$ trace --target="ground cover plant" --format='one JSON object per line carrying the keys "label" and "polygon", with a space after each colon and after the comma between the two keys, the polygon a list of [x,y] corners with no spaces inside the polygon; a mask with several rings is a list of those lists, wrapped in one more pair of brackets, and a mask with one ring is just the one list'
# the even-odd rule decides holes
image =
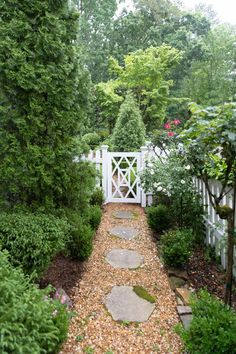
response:
{"label": "ground cover plant", "polygon": [[14,266],[20,266],[26,274],[30,274],[36,278],[38,278],[47,268],[53,259],[54,256],[60,252],[65,250],[68,240],[70,232],[70,225],[64,220],[55,217],[51,215],[38,214],[18,212],[19,213],[0,213],[0,242],[2,249],[6,249],[9,253],[9,259]]}
{"label": "ground cover plant", "polygon": [[25,276],[21,270],[12,266],[9,261],[7,253],[0,251],[0,267],[1,271],[0,278],[0,291],[1,295],[0,310],[0,351],[2,354],[13,353],[23,353],[27,354],[36,353],[44,353],[50,354],[57,353],[62,343],[66,339],[69,322],[69,314],[64,305],[57,301],[50,299],[49,294],[50,289],[42,291],[37,288],[36,285],[32,284],[29,278]]}
{"label": "ground cover plant", "polygon": [[213,353],[219,354],[228,353],[236,353],[236,338],[235,334],[236,330],[236,315],[234,311],[219,300],[205,291],[202,290],[198,295],[198,297],[193,298],[192,303],[193,319],[188,329],[180,329],[179,332],[185,345],[185,349],[191,354],[204,353],[208,354]]}

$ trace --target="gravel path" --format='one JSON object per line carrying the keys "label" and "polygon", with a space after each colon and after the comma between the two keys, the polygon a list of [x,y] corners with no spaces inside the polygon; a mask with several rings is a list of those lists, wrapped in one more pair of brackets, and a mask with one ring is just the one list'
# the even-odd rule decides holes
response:
{"label": "gravel path", "polygon": [[[147,353],[176,354],[181,353],[181,344],[178,336],[174,333],[173,326],[177,324],[179,320],[177,315],[175,297],[169,287],[168,280],[156,252],[156,245],[147,226],[146,217],[143,209],[137,205],[117,204],[110,204],[105,206],[102,220],[94,241],[94,250],[86,265],[85,271],[77,289],[75,289],[73,298],[76,315],[72,320],[68,339],[60,353],[65,354],[79,353],[112,354]],[[114,285],[141,285],[156,299],[155,308],[149,320],[143,323],[118,323],[114,321],[104,306],[104,299]],[[105,255],[114,248],[135,250],[144,256],[144,264],[136,270],[114,269],[105,259]],[[136,228],[140,233],[134,240],[125,240],[109,235],[109,229],[121,225]],[[134,220],[115,219],[113,213],[119,210],[129,210],[135,213]]]}

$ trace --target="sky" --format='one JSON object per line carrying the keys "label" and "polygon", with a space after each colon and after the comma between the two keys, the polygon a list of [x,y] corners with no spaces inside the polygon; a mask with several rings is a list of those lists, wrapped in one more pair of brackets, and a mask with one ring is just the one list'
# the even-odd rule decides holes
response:
{"label": "sky", "polygon": [[[228,22],[232,24],[236,25],[236,0],[181,0],[185,7],[189,9],[194,9],[195,5],[201,3],[207,4],[208,5],[212,5],[214,10],[217,14],[220,21],[221,22]],[[131,8],[132,6],[132,0],[126,0],[126,4],[128,4]]]}
{"label": "sky", "polygon": [[182,0],[183,4],[189,9],[194,8],[194,6],[200,2],[208,5],[212,5],[213,8],[217,14],[221,22],[229,22],[236,25],[236,0],[200,0],[202,1],[196,0]]}

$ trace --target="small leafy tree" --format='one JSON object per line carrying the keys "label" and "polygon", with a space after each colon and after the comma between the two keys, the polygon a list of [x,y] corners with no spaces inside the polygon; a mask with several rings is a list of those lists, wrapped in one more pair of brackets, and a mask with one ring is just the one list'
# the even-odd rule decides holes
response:
{"label": "small leafy tree", "polygon": [[[190,108],[192,113],[192,117],[187,124],[186,130],[182,132],[180,136],[185,143],[186,151],[186,158],[193,167],[195,174],[201,178],[204,182],[209,195],[210,202],[221,219],[227,220],[227,232],[228,236],[227,249],[227,267],[225,297],[224,299],[226,304],[231,304],[233,262],[235,231],[235,214],[236,192],[236,103],[230,103],[219,106],[209,107],[205,109],[195,104],[191,104]],[[209,166],[215,166],[219,167],[219,160],[214,158],[217,156],[220,157],[221,173],[217,175],[222,183],[219,193],[210,189],[210,180],[213,174],[209,174]],[[233,190],[233,206],[227,205],[222,205],[223,197]]]}
{"label": "small leafy tree", "polygon": [[125,99],[121,106],[116,124],[113,132],[112,141],[114,146],[114,150],[119,151],[133,151],[137,150],[141,147],[144,142],[145,138],[145,129],[139,109],[132,95],[133,94],[128,94]]}
{"label": "small leafy tree", "polygon": [[[182,53],[176,49],[166,45],[163,45],[159,47],[151,47],[144,50],[139,50],[124,56],[124,65],[123,67],[119,65],[118,61],[113,58],[110,59],[110,68],[115,78],[112,82],[115,82],[115,87],[119,89],[120,94],[123,95],[129,91],[132,92],[137,101],[147,130],[152,130],[152,129],[160,126],[165,116],[167,106],[169,103],[169,97],[170,89],[174,82],[168,78],[172,68],[179,62]],[[109,81],[106,85],[110,85]]]}

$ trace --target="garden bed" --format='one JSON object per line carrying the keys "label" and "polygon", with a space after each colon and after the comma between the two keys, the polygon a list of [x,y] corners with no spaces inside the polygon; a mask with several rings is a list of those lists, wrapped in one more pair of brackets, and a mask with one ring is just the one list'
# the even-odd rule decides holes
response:
{"label": "garden bed", "polygon": [[[225,272],[220,265],[219,265],[214,261],[207,259],[206,252],[205,254],[204,249],[199,247],[194,252],[189,261],[187,269],[190,283],[191,283],[192,287],[198,291],[203,288],[207,289],[210,293],[215,295],[219,298],[223,300],[224,298],[225,276]],[[234,290],[232,293],[232,304],[235,310],[236,308],[236,293]]]}
{"label": "garden bed", "polygon": [[64,289],[68,296],[73,298],[75,289],[79,287],[79,283],[86,268],[86,262],[83,262],[66,257],[62,255],[58,255],[40,280],[39,284],[41,288],[45,288],[49,284],[56,288],[60,288]]}

